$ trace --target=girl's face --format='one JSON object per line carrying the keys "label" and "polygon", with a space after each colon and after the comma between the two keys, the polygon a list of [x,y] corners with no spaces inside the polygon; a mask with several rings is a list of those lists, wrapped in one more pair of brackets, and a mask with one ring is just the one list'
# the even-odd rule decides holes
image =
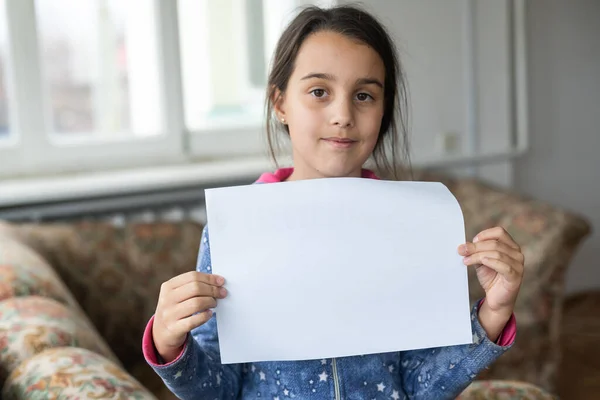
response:
{"label": "girl's face", "polygon": [[337,33],[324,31],[310,35],[303,43],[296,57],[294,70],[290,78],[285,92],[274,106],[278,118],[288,124],[293,149],[294,171],[289,180],[329,177],[360,177],[362,166],[374,150],[384,112],[384,93],[383,88],[385,73],[383,62],[377,53],[368,46]]}

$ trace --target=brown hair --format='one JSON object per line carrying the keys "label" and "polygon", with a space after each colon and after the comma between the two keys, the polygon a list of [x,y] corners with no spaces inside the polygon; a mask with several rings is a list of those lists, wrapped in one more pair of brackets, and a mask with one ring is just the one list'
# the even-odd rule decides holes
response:
{"label": "brown hair", "polygon": [[[277,100],[276,95],[277,91],[284,92],[294,69],[296,57],[303,42],[309,35],[322,31],[336,32],[354,40],[358,40],[374,49],[382,59],[385,70],[384,95],[384,113],[378,139],[373,152],[373,158],[377,171],[398,179],[397,170],[404,169],[397,158],[398,150],[402,151],[404,164],[410,172],[410,162],[408,146],[408,128],[407,113],[408,109],[407,90],[404,73],[396,54],[396,49],[389,35],[379,21],[365,11],[353,6],[339,6],[327,9],[312,6],[302,10],[292,21],[281,35],[276,47],[268,80],[266,100],[266,125],[268,146],[273,161],[277,164],[274,147],[277,131],[282,129],[289,135],[288,127],[280,123],[273,115],[273,107]],[[386,148],[390,152],[391,160],[386,156]],[[402,141],[400,150],[398,146],[399,135]],[[398,121],[395,115],[398,111]]]}

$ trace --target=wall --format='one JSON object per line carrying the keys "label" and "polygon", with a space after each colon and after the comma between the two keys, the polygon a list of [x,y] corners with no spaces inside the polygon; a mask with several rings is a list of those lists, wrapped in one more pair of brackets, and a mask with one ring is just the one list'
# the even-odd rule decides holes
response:
{"label": "wall", "polygon": [[[596,230],[600,230],[600,0],[528,0],[528,18],[529,80],[531,151],[515,163],[515,189],[587,216]],[[576,257],[568,277],[567,290],[571,292],[592,288],[600,288],[600,234],[596,232],[584,243]]]}
{"label": "wall", "polygon": [[[425,164],[442,158],[474,154],[508,151],[512,140],[512,110],[510,10],[510,0],[481,1],[477,0],[367,0],[360,3],[369,11],[375,14],[388,29],[398,49],[400,58],[406,73],[409,91],[410,114],[411,154],[416,164]],[[480,168],[481,176],[497,184],[509,186],[512,182],[512,171],[508,163]],[[455,144],[452,149],[445,148],[441,143],[450,134]],[[340,0],[339,3],[356,3],[350,0]],[[476,136],[468,135],[472,131]]]}

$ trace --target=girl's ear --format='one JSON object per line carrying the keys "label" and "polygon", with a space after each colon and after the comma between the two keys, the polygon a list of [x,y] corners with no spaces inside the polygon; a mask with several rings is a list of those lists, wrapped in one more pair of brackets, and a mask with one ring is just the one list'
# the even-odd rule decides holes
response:
{"label": "girl's ear", "polygon": [[271,99],[276,116],[279,121],[285,124],[286,123],[285,104],[285,95],[280,89],[276,88],[273,92],[273,98]]}

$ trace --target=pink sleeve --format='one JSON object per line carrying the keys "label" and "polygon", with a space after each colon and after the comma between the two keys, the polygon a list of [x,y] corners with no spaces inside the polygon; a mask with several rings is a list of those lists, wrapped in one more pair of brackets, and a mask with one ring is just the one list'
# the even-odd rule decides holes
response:
{"label": "pink sleeve", "polygon": [[513,313],[504,328],[496,342],[500,346],[508,346],[513,344],[516,337],[516,319],[514,313]]}
{"label": "pink sleeve", "polygon": [[154,316],[152,316],[147,325],[144,332],[142,342],[142,346],[143,354],[147,362],[151,365],[155,367],[162,366],[167,366],[179,360],[184,353],[187,345],[187,341],[178,357],[171,362],[166,364],[160,361],[158,354],[155,347],[152,335],[153,324],[154,320]]}
{"label": "pink sleeve", "polygon": [[[495,343],[500,346],[508,346],[513,344],[516,337],[516,319],[514,313],[513,313],[503,329]],[[479,309],[485,300],[485,298],[480,300],[478,307]]]}

